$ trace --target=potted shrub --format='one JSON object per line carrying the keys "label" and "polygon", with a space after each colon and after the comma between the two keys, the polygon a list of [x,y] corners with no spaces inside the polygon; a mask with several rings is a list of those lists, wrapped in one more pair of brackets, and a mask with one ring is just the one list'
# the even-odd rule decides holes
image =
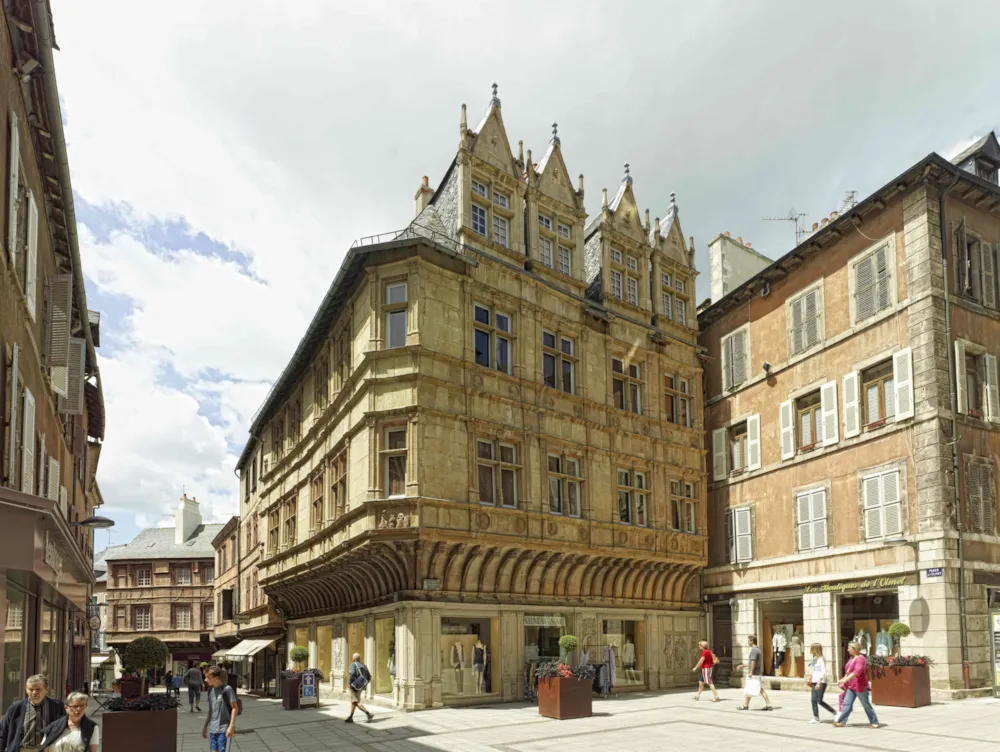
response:
{"label": "potted shrub", "polygon": [[[538,680],[538,703],[540,715],[561,720],[575,718],[588,717],[592,716],[592,692],[595,669],[589,665],[570,665],[564,662],[557,663],[548,662],[539,664],[536,669]],[[560,650],[564,659],[568,659],[578,645],[578,641],[573,635],[566,635],[560,639]]]}
{"label": "potted shrub", "polygon": [[[166,645],[156,637],[146,636],[131,641],[124,650],[123,659],[124,668],[130,676],[134,676],[141,681],[140,694],[145,694],[147,688],[145,684],[145,678],[148,671],[154,671],[163,666],[169,656],[169,651]],[[123,675],[123,696],[126,696]]]}
{"label": "potted shrub", "polygon": [[303,646],[296,646],[291,649],[289,656],[295,665],[295,669],[286,669],[281,672],[283,703],[284,709],[300,709],[301,678],[302,674],[301,665],[309,659],[309,649]]}
{"label": "potted shrub", "polygon": [[[933,661],[924,655],[901,655],[884,656],[872,655],[868,657],[868,671],[871,688],[872,703],[879,705],[916,708],[931,704],[929,668]],[[888,630],[891,637],[897,642],[911,633],[910,627],[901,622],[895,622]]]}
{"label": "potted shrub", "polygon": [[572,635],[564,635],[559,639],[560,653],[560,663],[571,664],[574,651],[578,648],[578,639]]}
{"label": "potted shrub", "polygon": [[144,695],[134,699],[119,697],[112,698],[107,704],[107,711],[102,714],[102,747],[105,752],[131,752],[139,746],[148,752],[177,752],[177,710],[179,703],[175,697],[158,693]]}

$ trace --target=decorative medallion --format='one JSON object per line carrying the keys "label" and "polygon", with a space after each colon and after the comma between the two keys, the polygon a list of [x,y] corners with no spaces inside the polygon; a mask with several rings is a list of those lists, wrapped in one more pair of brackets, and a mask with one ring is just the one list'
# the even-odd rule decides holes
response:
{"label": "decorative medallion", "polygon": [[620,428],[620,420],[617,416],[612,416],[611,421],[610,421],[613,428],[617,429]]}
{"label": "decorative medallion", "polygon": [[508,387],[508,391],[511,396],[515,398],[520,398],[520,392],[519,388],[515,385],[511,385]]}
{"label": "decorative medallion", "polygon": [[582,526],[578,528],[578,537],[581,542],[587,542],[589,535],[589,530],[585,527]]}
{"label": "decorative medallion", "polygon": [[626,544],[628,540],[627,534],[623,531],[618,533],[618,542],[621,544]]}
{"label": "decorative medallion", "polygon": [[471,382],[475,388],[482,388],[483,384],[483,380],[482,376],[476,374],[472,376]]}
{"label": "decorative medallion", "polygon": [[679,536],[671,536],[668,541],[668,548],[670,552],[679,552]]}
{"label": "decorative medallion", "polygon": [[527,530],[527,524],[525,518],[520,518],[515,521],[514,526],[515,532],[519,534],[524,534]]}
{"label": "decorative medallion", "polygon": [[584,411],[582,406],[578,404],[574,404],[572,409],[575,416],[579,418],[583,416]]}
{"label": "decorative medallion", "polygon": [[336,622],[334,626],[334,637],[339,638],[343,637],[343,624],[340,622]]}
{"label": "decorative medallion", "polygon": [[490,527],[491,521],[490,515],[484,512],[477,513],[476,520],[477,526],[481,529],[486,529]]}
{"label": "decorative medallion", "polygon": [[555,536],[558,532],[558,525],[553,521],[549,521],[547,527],[547,531],[550,536]]}
{"label": "decorative medallion", "polygon": [[647,534],[643,540],[643,545],[647,548],[652,548],[654,541],[654,536],[651,534]]}
{"label": "decorative medallion", "polygon": [[545,397],[543,401],[543,403],[545,407],[550,409],[554,407],[554,400],[550,397]]}

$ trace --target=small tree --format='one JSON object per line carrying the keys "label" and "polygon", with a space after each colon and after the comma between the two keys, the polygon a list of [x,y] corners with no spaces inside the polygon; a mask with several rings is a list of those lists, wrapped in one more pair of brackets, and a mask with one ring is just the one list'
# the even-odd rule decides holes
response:
{"label": "small tree", "polygon": [[124,668],[128,671],[133,671],[139,674],[141,682],[141,691],[144,695],[147,689],[146,682],[146,671],[154,670],[163,666],[170,654],[166,645],[160,640],[154,637],[147,636],[135,639],[126,646],[123,657]]}
{"label": "small tree", "polygon": [[291,660],[295,663],[297,668],[300,668],[300,664],[309,661],[309,649],[303,646],[296,646],[291,649],[290,654]]}
{"label": "small tree", "polygon": [[898,643],[903,638],[908,637],[911,633],[911,629],[904,622],[896,622],[889,626],[888,631],[891,637]]}
{"label": "small tree", "polygon": [[559,644],[561,651],[561,661],[565,663],[569,660],[573,652],[578,647],[579,641],[575,636],[566,634],[559,639]]}

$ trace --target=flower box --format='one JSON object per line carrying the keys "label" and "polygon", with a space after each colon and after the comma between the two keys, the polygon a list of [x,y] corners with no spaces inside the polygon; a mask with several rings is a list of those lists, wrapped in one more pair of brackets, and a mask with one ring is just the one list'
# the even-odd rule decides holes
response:
{"label": "flower box", "polygon": [[102,732],[101,739],[103,752],[132,752],[140,747],[145,752],[177,752],[177,709],[149,711],[110,711],[102,714]]}
{"label": "flower box", "polygon": [[929,666],[891,666],[869,669],[872,702],[877,705],[915,708],[931,704],[931,696]]}
{"label": "flower box", "polygon": [[592,716],[592,680],[581,679],[570,677],[541,677],[538,681],[538,708],[541,716],[562,720]]}
{"label": "flower box", "polygon": [[300,695],[301,677],[297,676],[293,678],[282,678],[282,708],[288,710],[296,710],[300,709]]}

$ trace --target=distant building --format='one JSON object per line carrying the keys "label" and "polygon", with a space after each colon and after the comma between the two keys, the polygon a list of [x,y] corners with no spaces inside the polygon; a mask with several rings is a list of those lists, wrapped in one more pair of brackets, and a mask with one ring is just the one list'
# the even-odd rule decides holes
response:
{"label": "distant building", "polygon": [[96,616],[100,619],[99,629],[91,629],[91,682],[100,681],[100,686],[109,687],[112,680],[121,676],[121,667],[119,656],[107,645],[106,632],[108,623],[107,606],[107,564],[104,558],[114,550],[124,548],[126,544],[118,544],[96,553],[93,567],[95,580],[89,613],[91,617]]}
{"label": "distant building", "polygon": [[744,243],[742,237],[732,238],[729,232],[718,234],[709,244],[709,258],[711,293],[711,301],[718,301],[772,263],[773,261],[752,248],[749,242]]}
{"label": "distant building", "polygon": [[224,525],[203,524],[198,502],[184,494],[175,513],[175,527],[145,529],[127,545],[112,549],[105,554],[107,569],[107,613],[106,644],[121,651],[134,638],[148,635],[156,637],[167,644],[172,656],[165,667],[176,671],[185,669],[189,661],[210,661],[213,651],[212,635],[215,614],[214,593],[215,568],[212,541]]}

